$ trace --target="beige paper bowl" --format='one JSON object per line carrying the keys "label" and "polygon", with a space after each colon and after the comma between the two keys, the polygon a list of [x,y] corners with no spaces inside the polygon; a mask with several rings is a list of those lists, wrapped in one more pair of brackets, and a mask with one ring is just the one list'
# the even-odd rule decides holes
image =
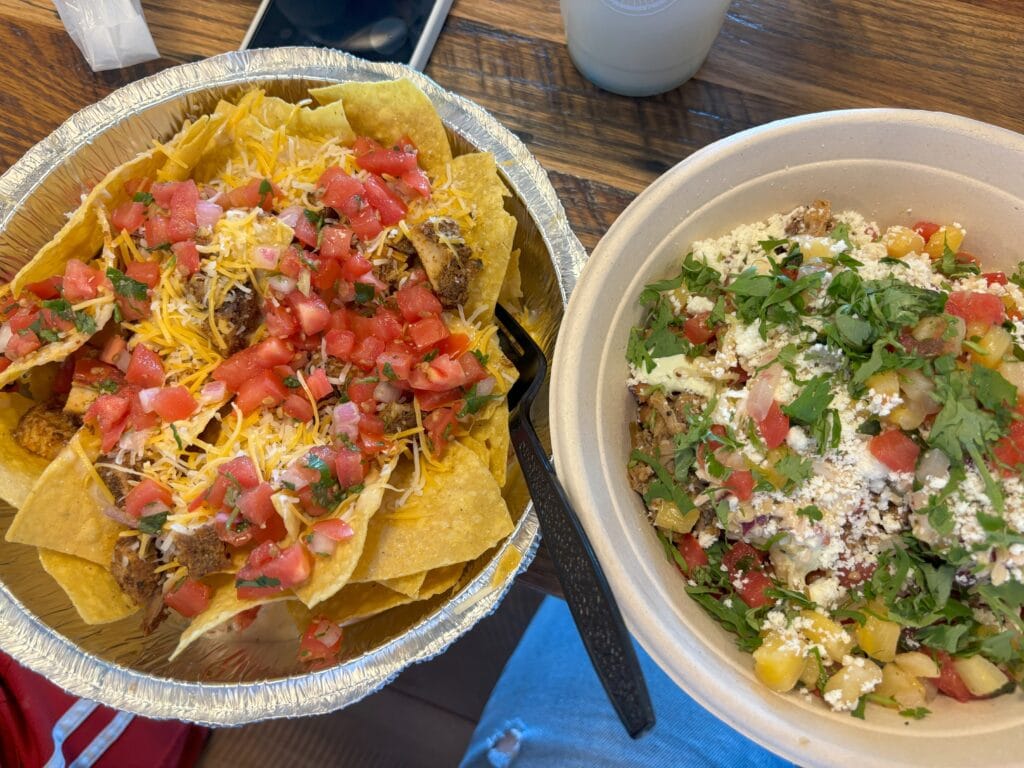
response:
{"label": "beige paper bowl", "polygon": [[820,197],[831,200],[834,210],[854,209],[884,225],[924,219],[961,222],[968,230],[967,248],[982,259],[983,266],[1010,271],[1024,255],[1024,136],[948,114],[900,110],[857,110],[808,115],[763,126],[712,144],[670,170],[630,204],[596,248],[573,292],[556,347],[550,405],[556,467],[587,530],[632,632],[657,663],[689,694],[725,722],[775,752],[803,766],[951,766],[1024,764],[1024,693],[961,705],[942,696],[930,706],[934,714],[909,724],[892,711],[871,706],[864,722],[793,694],[776,695],[754,680],[751,657],[736,649],[732,637],[685,594],[683,578],[669,562],[626,479],[633,405],[626,384],[625,352],[629,328],[642,320],[637,298],[645,283],[673,274],[692,240],[715,236]]}

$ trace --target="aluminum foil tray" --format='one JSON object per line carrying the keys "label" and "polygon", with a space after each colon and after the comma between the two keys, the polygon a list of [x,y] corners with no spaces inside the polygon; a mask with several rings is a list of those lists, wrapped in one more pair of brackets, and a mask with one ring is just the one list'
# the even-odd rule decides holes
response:
{"label": "aluminum foil tray", "polygon": [[[0,647],[14,658],[76,695],[149,717],[183,719],[211,725],[234,725],[270,718],[320,714],[349,705],[382,687],[407,666],[437,655],[496,607],[518,573],[530,563],[540,535],[521,474],[512,471],[505,493],[517,525],[508,539],[472,563],[454,595],[397,608],[348,629],[346,642],[352,653],[348,660],[319,672],[307,672],[296,663],[297,636],[287,616],[267,610],[241,640],[225,633],[207,635],[171,664],[167,659],[184,624],[171,619],[149,638],[140,634],[137,617],[99,627],[84,625],[62,591],[43,571],[33,548],[0,542]],[[229,53],[167,70],[126,86],[70,118],[0,177],[0,279],[7,280],[54,234],[88,188],[112,168],[147,148],[153,139],[169,139],[184,120],[212,110],[219,98],[234,98],[255,85],[290,101],[305,98],[307,88],[345,80],[375,81],[405,77],[416,83],[432,100],[448,130],[456,154],[478,149],[492,152],[513,195],[506,205],[519,221],[515,245],[521,252],[525,310],[537,339],[550,354],[567,297],[586,258],[545,173],[526,147],[482,108],[447,91],[422,74],[402,65],[370,63],[340,52],[309,48],[280,48]],[[0,534],[5,532],[15,511],[0,504]]]}

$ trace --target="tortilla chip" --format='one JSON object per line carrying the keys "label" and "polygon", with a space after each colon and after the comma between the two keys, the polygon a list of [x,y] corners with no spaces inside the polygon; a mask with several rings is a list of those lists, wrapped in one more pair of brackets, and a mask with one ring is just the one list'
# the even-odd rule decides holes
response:
{"label": "tortilla chip", "polygon": [[410,597],[415,598],[419,593],[428,572],[422,572],[392,579],[388,579],[378,582],[389,589]]}
{"label": "tortilla chip", "polygon": [[372,582],[347,585],[336,594],[322,603],[313,611],[292,609],[292,614],[301,628],[305,627],[313,616],[323,616],[343,626],[350,625],[396,607],[432,597],[454,587],[457,583],[465,567],[463,562],[424,573],[424,582],[416,595],[406,595],[390,589],[379,582]]}
{"label": "tortilla chip", "polygon": [[343,102],[336,102],[316,108],[301,107],[297,112],[294,119],[293,131],[308,136],[314,136],[324,138],[338,138],[343,145],[349,145],[355,141],[356,135],[349,122]]}
{"label": "tortilla chip", "polygon": [[453,159],[445,128],[433,105],[427,96],[407,79],[379,82],[348,82],[320,88],[310,89],[309,93],[319,104],[326,105],[341,101],[350,124],[356,135],[368,136],[387,146],[391,145],[404,136],[408,136],[419,151],[419,163],[433,179],[442,177],[448,164]]}
{"label": "tortilla chip", "polygon": [[470,201],[473,213],[472,225],[462,231],[466,244],[471,247],[474,257],[482,262],[481,269],[470,279],[469,296],[465,305],[465,314],[470,317],[480,311],[479,317],[486,321],[492,317],[508,269],[517,222],[515,217],[504,210],[504,198],[509,192],[498,175],[494,157],[489,153],[471,153],[454,158],[451,166],[452,186],[464,200]]}
{"label": "tortilla chip", "polygon": [[103,509],[113,501],[92,465],[98,446],[92,444],[88,430],[80,430],[44,471],[23,503],[6,534],[6,541],[50,549],[79,557],[105,567],[109,564],[118,535],[124,528],[103,513]]}
{"label": "tortilla chip", "polygon": [[520,250],[516,248],[511,251],[504,280],[501,286],[498,299],[499,303],[512,307],[520,307],[523,296],[522,279],[520,268]]}
{"label": "tortilla chip", "polygon": [[172,661],[190,645],[205,633],[217,627],[243,611],[266,604],[295,599],[290,591],[262,598],[245,600],[238,598],[234,575],[212,577],[209,582],[213,589],[211,600],[205,611],[196,616],[182,633],[177,646],[168,660]]}
{"label": "tortilla chip", "polygon": [[0,393],[0,498],[17,508],[22,506],[37,481],[46,469],[49,461],[21,447],[13,438],[13,433],[25,412],[35,404],[32,400],[13,393]]}
{"label": "tortilla chip", "polygon": [[334,594],[348,582],[362,554],[371,519],[379,509],[396,460],[381,468],[377,477],[368,476],[364,489],[349,510],[341,516],[353,529],[354,535],[347,540],[339,542],[334,553],[326,557],[317,557],[309,580],[294,590],[296,595],[307,607],[312,607]]}
{"label": "tortilla chip", "polygon": [[507,399],[498,401],[487,419],[474,423],[468,436],[485,449],[483,453],[476,451],[481,460],[486,463],[499,486],[504,487],[507,476],[510,444],[509,419],[509,411]]}
{"label": "tortilla chip", "polygon": [[[207,146],[224,123],[226,118],[218,115],[204,115],[190,125],[186,125],[165,147],[167,158],[164,164],[157,172],[157,181],[181,181],[188,178],[205,153]],[[133,177],[128,175],[124,181]]]}
{"label": "tortilla chip", "polygon": [[138,606],[124,593],[108,570],[96,564],[71,555],[40,548],[39,558],[44,570],[54,578],[67,595],[76,610],[84,622],[91,625],[111,623],[127,617],[137,612]]}
{"label": "tortilla chip", "polygon": [[[410,497],[400,509],[393,508],[403,491],[389,489],[380,512],[370,522],[363,555],[353,573],[353,581],[389,579],[474,559],[510,533],[513,525],[500,488],[488,468],[472,450],[458,443],[452,443],[443,460],[436,466],[426,465],[423,469],[425,480],[421,493]],[[412,465],[405,461],[394,473],[391,483],[392,488],[405,489],[412,481]]]}
{"label": "tortilla chip", "polygon": [[[63,340],[47,344],[12,363],[7,369],[0,373],[0,388],[17,379],[27,371],[44,364],[55,361],[62,361],[78,349],[88,341],[91,335],[75,330],[70,330],[67,337]],[[109,320],[113,312],[114,302],[100,305],[93,315],[97,329],[102,328]]]}

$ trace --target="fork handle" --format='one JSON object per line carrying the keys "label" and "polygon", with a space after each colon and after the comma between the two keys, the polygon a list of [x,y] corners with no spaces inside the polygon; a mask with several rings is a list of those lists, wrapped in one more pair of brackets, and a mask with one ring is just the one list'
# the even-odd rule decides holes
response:
{"label": "fork handle", "polygon": [[636,738],[654,725],[655,716],[644,678],[631,640],[608,584],[584,531],[529,420],[522,417],[520,407],[510,421],[511,440],[537,512],[545,544],[551,554],[564,595],[594,668],[612,705],[630,736]]}

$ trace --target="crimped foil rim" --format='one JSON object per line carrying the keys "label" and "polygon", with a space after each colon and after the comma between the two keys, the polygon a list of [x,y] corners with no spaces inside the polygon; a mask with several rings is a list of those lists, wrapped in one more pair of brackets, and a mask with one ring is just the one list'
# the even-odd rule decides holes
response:
{"label": "crimped foil rim", "polygon": [[[539,523],[530,503],[511,534],[481,572],[457,596],[402,635],[358,659],[317,672],[266,681],[239,683],[204,683],[180,681],[128,669],[88,653],[43,623],[0,582],[0,646],[17,660],[73,694],[148,717],[182,719],[209,725],[236,725],[270,718],[322,714],[347,706],[383,687],[408,665],[433,658],[497,606],[517,575],[532,562],[539,540]],[[478,149],[492,152],[508,183],[525,203],[552,258],[563,306],[585,261],[586,252],[572,230],[545,171],[521,141],[480,106],[451,93],[421,73],[403,65],[368,62],[335,50],[294,47],[232,52],[171,68],[123,87],[72,116],[0,176],[0,231],[6,228],[16,210],[47,177],[51,169],[112,126],[143,109],[211,88],[238,85],[262,79],[382,80],[403,77],[415,82],[429,97],[447,127],[469,138]],[[492,584],[500,566],[510,557],[519,557],[518,567]]]}

